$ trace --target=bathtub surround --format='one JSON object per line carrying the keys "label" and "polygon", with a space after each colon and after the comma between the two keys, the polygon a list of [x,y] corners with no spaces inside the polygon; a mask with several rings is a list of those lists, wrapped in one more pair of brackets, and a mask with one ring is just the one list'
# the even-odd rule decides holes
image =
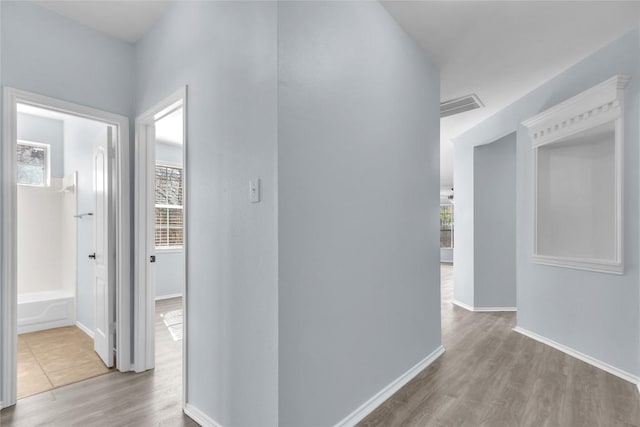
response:
{"label": "bathtub surround", "polygon": [[75,192],[62,190],[62,179],[53,178],[51,187],[24,186],[19,184],[17,191],[18,229],[18,294],[26,293],[59,290],[75,293],[75,277],[69,277],[69,270],[75,271],[75,249],[62,243],[67,239],[76,240],[75,227],[70,227],[69,222],[75,223],[74,215],[76,215]]}

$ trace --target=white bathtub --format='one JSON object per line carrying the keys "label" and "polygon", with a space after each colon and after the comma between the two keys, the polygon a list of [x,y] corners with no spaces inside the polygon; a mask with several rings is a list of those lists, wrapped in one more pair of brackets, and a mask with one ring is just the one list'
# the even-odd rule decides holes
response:
{"label": "white bathtub", "polygon": [[72,292],[61,290],[49,291],[18,294],[18,300],[17,317],[18,334],[66,326],[75,325],[74,306],[74,296]]}

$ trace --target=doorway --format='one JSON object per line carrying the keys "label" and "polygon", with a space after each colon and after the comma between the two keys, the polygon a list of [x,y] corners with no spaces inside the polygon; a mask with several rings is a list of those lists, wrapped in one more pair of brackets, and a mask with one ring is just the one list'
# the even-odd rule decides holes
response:
{"label": "doorway", "polygon": [[[60,362],[52,359],[52,353],[68,353],[64,348],[46,349],[47,345],[56,346],[65,342],[73,344],[76,355],[81,354],[101,363],[103,371],[114,367],[122,371],[130,370],[129,220],[128,159],[128,118],[39,95],[5,87],[3,118],[4,126],[2,168],[4,174],[2,191],[3,213],[2,270],[2,385],[3,407],[15,405],[17,398],[18,352],[29,360],[32,368],[41,367],[40,381],[47,379],[52,387],[78,381],[78,370],[68,369],[64,376]],[[18,138],[24,131],[24,113],[34,117],[55,116],[69,126],[66,130],[68,137],[77,132],[75,142],[86,149],[90,128],[96,132],[88,159],[92,177],[72,169],[77,160],[69,151],[68,170],[64,169],[64,140],[60,148],[63,154],[54,158],[52,142],[28,141],[39,137]],[[90,277],[82,276],[80,259],[92,263]],[[29,256],[38,250],[46,252],[46,257]],[[18,332],[26,334],[18,347]],[[68,238],[55,240],[55,234],[63,234]],[[90,229],[89,233],[82,227],[83,220]],[[84,206],[87,195],[91,208]],[[91,189],[87,194],[87,180]],[[37,248],[39,237],[42,248]],[[52,331],[59,333],[46,337]],[[86,239],[91,234],[93,241]]]}
{"label": "doorway", "polygon": [[[96,212],[96,163],[94,159],[101,146],[106,146],[110,130],[107,124],[26,104],[18,103],[17,108],[17,140],[16,145],[17,165],[17,280],[18,370],[17,399],[110,372],[113,365],[113,357],[105,336],[99,332],[96,316],[96,278],[101,250],[97,246],[96,234],[98,222],[109,216],[109,212]],[[110,317],[115,318],[115,304],[108,304],[114,312]],[[102,204],[102,209],[108,209],[108,204]]]}
{"label": "doorway", "polygon": [[135,275],[138,285],[135,290],[136,312],[136,333],[134,342],[135,368],[137,372],[154,368],[158,370],[171,370],[177,391],[182,384],[181,400],[184,405],[186,385],[186,357],[185,353],[187,300],[186,272],[187,246],[186,196],[187,192],[186,167],[186,86],[136,118],[136,166],[135,185],[137,194],[135,212],[136,246],[136,268]]}

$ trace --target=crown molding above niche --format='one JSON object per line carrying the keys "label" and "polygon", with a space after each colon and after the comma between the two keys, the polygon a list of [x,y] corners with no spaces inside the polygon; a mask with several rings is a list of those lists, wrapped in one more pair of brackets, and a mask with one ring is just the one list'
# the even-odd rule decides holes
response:
{"label": "crown molding above niche", "polygon": [[622,173],[623,146],[624,90],[630,78],[624,75],[617,75],[569,99],[554,106],[523,122],[528,131],[533,151],[533,263],[608,273],[620,274],[624,273],[623,256],[623,229],[622,216],[623,208]]}

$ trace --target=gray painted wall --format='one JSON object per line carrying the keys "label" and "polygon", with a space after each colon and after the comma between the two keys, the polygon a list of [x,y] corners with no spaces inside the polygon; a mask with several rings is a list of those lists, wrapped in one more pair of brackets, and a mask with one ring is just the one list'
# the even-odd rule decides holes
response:
{"label": "gray painted wall", "polygon": [[[0,72],[2,85],[29,91],[129,116],[132,112],[133,74],[133,46],[101,34],[29,2],[1,1],[0,6],[0,49],[1,55]],[[4,353],[0,347],[0,354]]]}
{"label": "gray painted wall", "polygon": [[278,157],[279,291],[279,414],[281,426],[331,426],[339,421],[440,346],[439,199],[439,74],[434,64],[377,2],[284,2],[278,5],[279,75],[278,107],[279,133]]}
{"label": "gray painted wall", "polygon": [[[640,154],[639,149],[638,109],[640,87],[639,56],[639,33],[635,29],[544,84],[499,113],[457,138],[454,144],[454,170],[458,172],[456,183],[456,204],[460,201],[462,188],[469,186],[473,179],[468,176],[461,180],[460,170],[467,165],[465,155],[472,152],[475,145],[497,139],[517,130],[516,181],[516,234],[518,326],[536,333],[633,375],[640,376],[640,326],[638,284],[640,280],[639,270],[638,195]],[[624,253],[625,271],[623,275],[605,274],[537,264],[532,263],[532,150],[526,130],[520,122],[611,77],[616,74],[627,74],[632,77],[625,91],[624,160]],[[460,237],[461,230],[458,224],[456,237]],[[454,269],[459,266],[457,257]],[[456,286],[459,277],[456,271]]]}
{"label": "gray painted wall", "polygon": [[[454,301],[473,307],[474,303],[474,190],[473,179],[474,175],[473,146],[469,147],[454,143],[453,148],[454,165],[453,174],[455,193],[454,201],[455,205],[454,219],[455,223],[454,242],[455,251],[453,255],[454,263]],[[473,141],[478,144],[481,141]]]}
{"label": "gray painted wall", "polygon": [[[156,297],[161,297],[171,295],[182,294],[184,278],[184,269],[183,254],[182,250],[173,249],[169,250],[156,249]],[[155,153],[157,162],[167,162],[181,165],[183,161],[183,153],[182,146],[164,142],[157,140],[155,147]]]}
{"label": "gray painted wall", "polygon": [[452,263],[453,261],[453,248],[441,248],[440,251],[440,261],[443,262]]}
{"label": "gray painted wall", "polygon": [[474,266],[474,307],[516,307],[516,231],[515,227],[516,213],[515,199],[516,179],[515,163],[516,159],[516,136],[515,132],[492,143],[474,148]]}
{"label": "gray painted wall", "polygon": [[63,153],[64,145],[63,121],[59,120],[36,116],[24,113],[18,113],[17,124],[17,139],[41,143],[50,144],[50,158],[51,178],[64,178],[64,157]]}
{"label": "gray painted wall", "polygon": [[155,156],[157,161],[162,162],[167,162],[175,164],[182,165],[183,161],[183,153],[182,146],[177,144],[162,142],[164,141],[157,140],[155,146]]}
{"label": "gray painted wall", "polygon": [[183,254],[182,250],[156,250],[156,297],[175,296],[182,293],[183,289],[184,275],[184,269]]}
{"label": "gray painted wall", "polygon": [[[272,426],[278,424],[277,343],[276,172],[277,118],[277,4],[268,2],[175,2],[150,32],[136,45],[136,112],[142,112],[188,83],[187,202],[189,231],[188,238],[188,363],[188,402],[225,426]],[[255,204],[248,203],[248,182],[256,177],[262,180],[262,202]]]}

